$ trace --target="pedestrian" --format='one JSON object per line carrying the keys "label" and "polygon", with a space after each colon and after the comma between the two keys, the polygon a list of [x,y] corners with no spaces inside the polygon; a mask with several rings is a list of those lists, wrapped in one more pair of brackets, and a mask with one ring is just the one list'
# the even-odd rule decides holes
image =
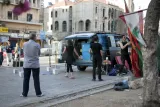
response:
{"label": "pedestrian", "polygon": [[6,48],[6,54],[7,64],[9,67],[9,64],[12,60],[12,52],[13,48],[8,40]]}
{"label": "pedestrian", "polygon": [[0,68],[2,66],[3,60],[3,43],[1,43],[0,48]]}
{"label": "pedestrian", "polygon": [[73,71],[72,66],[74,59],[73,53],[75,52],[75,54],[79,57],[77,58],[81,58],[78,54],[76,50],[73,45],[72,41],[70,40],[68,40],[68,42],[67,46],[64,48],[63,55],[66,51],[67,53],[66,61],[67,65],[67,71],[65,76],[68,77],[69,75],[69,71],[70,73],[70,77],[68,78],[74,79],[75,77],[73,75]]}
{"label": "pedestrian", "polygon": [[127,61],[129,65],[130,70],[132,70],[132,66],[129,54],[128,50],[128,46],[131,45],[131,42],[127,41],[127,39],[125,35],[122,36],[122,41],[118,44],[120,44],[121,52],[121,58],[123,66],[125,66],[125,61]]}
{"label": "pedestrian", "polygon": [[93,39],[94,43],[92,43],[90,47],[90,51],[92,52],[93,56],[93,79],[91,80],[95,81],[96,79],[96,69],[98,66],[98,77],[99,81],[103,81],[102,77],[101,79],[101,75],[102,69],[101,71],[102,63],[102,57],[103,53],[102,50],[102,46],[99,42],[98,44],[98,37],[96,34]]}
{"label": "pedestrian", "polygon": [[18,43],[16,43],[15,52],[15,59],[16,61],[20,59],[20,47]]}
{"label": "pedestrian", "polygon": [[29,41],[24,43],[23,49],[24,51],[23,50],[24,54],[24,62],[23,66],[24,72],[23,89],[23,91],[21,95],[21,97],[27,97],[29,89],[29,83],[31,72],[32,70],[33,79],[34,81],[34,85],[37,97],[42,97],[43,95],[40,88],[40,82],[39,78],[40,70],[39,58],[40,54],[40,45],[34,41],[36,41],[36,34],[32,33],[34,34],[30,34]]}

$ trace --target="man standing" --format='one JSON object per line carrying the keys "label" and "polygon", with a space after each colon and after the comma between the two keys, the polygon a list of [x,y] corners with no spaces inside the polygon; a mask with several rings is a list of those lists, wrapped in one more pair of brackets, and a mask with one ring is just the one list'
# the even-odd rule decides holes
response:
{"label": "man standing", "polygon": [[93,79],[91,80],[95,81],[96,79],[96,69],[98,66],[98,77],[99,81],[103,81],[103,79],[101,77],[101,73],[102,59],[103,52],[102,51],[102,45],[98,43],[98,37],[96,36],[94,36],[93,41],[95,41],[91,44],[90,48],[92,48],[90,50],[93,55]]}
{"label": "man standing", "polygon": [[27,42],[25,42],[23,47],[24,53],[24,66],[23,64],[24,72],[23,88],[23,91],[21,97],[27,97],[29,89],[29,83],[31,72],[32,70],[32,73],[34,81],[34,85],[37,97],[42,97],[43,95],[40,88],[40,82],[39,78],[40,70],[39,58],[40,54],[40,46],[39,44],[35,42],[36,38],[36,34],[31,34],[29,39],[31,39]]}
{"label": "man standing", "polygon": [[6,56],[7,62],[8,67],[10,62],[11,62],[12,58],[12,52],[13,48],[10,43],[9,40],[6,47],[6,54],[7,54]]}
{"label": "man standing", "polygon": [[122,42],[120,42],[121,52],[121,56],[122,64],[125,65],[125,59],[128,63],[130,68],[131,71],[132,69],[132,67],[130,58],[128,50],[128,46],[132,43],[128,42],[127,43],[126,37],[127,36],[123,35],[122,40]]}

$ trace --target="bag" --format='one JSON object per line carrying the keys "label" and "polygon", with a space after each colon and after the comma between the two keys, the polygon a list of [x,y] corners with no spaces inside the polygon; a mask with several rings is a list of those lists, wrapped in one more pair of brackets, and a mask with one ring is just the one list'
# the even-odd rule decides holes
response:
{"label": "bag", "polygon": [[111,76],[116,76],[117,74],[117,69],[113,68],[109,73],[108,75]]}

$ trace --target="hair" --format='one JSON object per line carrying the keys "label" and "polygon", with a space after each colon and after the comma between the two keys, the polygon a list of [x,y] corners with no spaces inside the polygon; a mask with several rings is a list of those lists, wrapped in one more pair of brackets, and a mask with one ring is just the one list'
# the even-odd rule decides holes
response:
{"label": "hair", "polygon": [[34,40],[36,38],[36,34],[35,33],[31,33],[29,37],[29,39]]}
{"label": "hair", "polygon": [[73,46],[73,44],[72,40],[68,40],[68,46]]}
{"label": "hair", "polygon": [[98,41],[98,36],[96,35],[94,35],[93,39],[94,43],[96,41]]}

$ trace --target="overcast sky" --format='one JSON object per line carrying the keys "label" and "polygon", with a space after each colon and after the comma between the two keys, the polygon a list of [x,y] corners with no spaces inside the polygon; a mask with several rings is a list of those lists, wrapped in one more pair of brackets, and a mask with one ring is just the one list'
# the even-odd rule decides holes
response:
{"label": "overcast sky", "polygon": [[[134,0],[135,6],[135,11],[139,10],[140,6],[141,8],[142,9],[146,9],[147,8],[149,3],[151,0]],[[44,0],[45,2],[45,6],[49,5],[48,4],[48,2],[54,2],[54,0]],[[121,1],[123,2],[124,0]],[[128,0],[126,0],[126,1],[127,1]]]}

